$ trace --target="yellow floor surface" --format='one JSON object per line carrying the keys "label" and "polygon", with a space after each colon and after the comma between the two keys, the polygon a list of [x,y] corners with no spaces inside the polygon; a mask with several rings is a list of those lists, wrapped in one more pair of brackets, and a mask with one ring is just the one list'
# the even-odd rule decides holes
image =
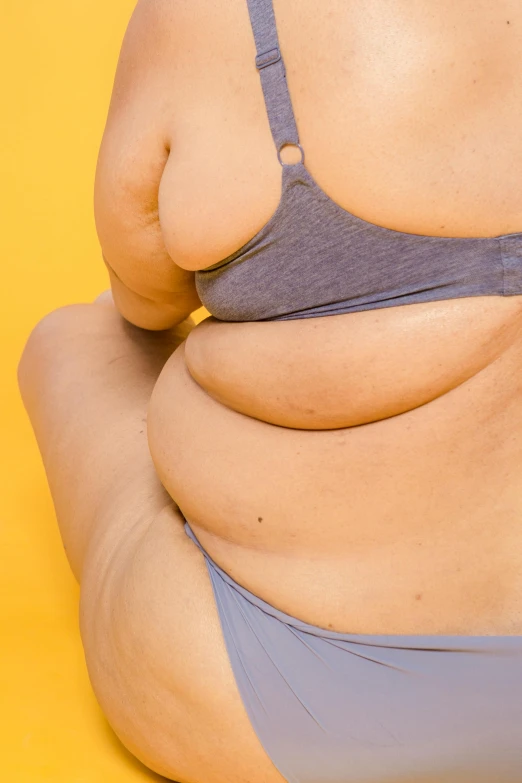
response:
{"label": "yellow floor surface", "polygon": [[165,780],[147,770],[123,748],[106,722],[90,689],[78,629],[78,587],[70,572],[60,540],[40,456],[18,394],[16,382],[16,363],[31,328],[44,314],[63,304],[89,301],[109,286],[94,227],[92,196],[95,165],[123,34],[135,4],[132,0],[0,0],[0,65],[2,76],[0,119],[0,167],[2,182],[0,201],[1,290],[2,304],[0,308],[2,434],[0,452],[0,783],[127,783]]}

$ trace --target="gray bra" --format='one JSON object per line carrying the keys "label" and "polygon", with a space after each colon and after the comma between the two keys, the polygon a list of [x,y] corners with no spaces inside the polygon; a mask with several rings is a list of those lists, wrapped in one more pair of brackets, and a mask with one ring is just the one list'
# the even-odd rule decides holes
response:
{"label": "gray bra", "polygon": [[[244,245],[224,259],[195,273],[196,288],[203,304],[212,315],[223,321],[285,320],[324,316],[423,302],[465,297],[491,295],[505,296],[522,294],[522,232],[489,238],[463,238],[428,236],[397,231],[368,222],[343,209],[322,190],[306,168],[287,85],[284,63],[280,52],[272,0],[247,0],[257,53],[255,64],[259,71],[269,122],[282,172],[281,196],[277,209],[265,225]],[[302,160],[295,164],[283,164],[279,153],[286,143],[299,146]]]}

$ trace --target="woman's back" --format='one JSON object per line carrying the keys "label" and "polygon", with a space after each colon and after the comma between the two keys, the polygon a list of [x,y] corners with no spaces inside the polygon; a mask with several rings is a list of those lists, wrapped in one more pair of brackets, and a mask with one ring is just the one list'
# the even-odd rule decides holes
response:
{"label": "woman's back", "polygon": [[[399,231],[442,236],[493,236],[522,230],[522,191],[520,184],[522,100],[522,10],[516,1],[497,4],[455,3],[318,3],[274,1],[274,9],[293,107],[308,169],[334,201],[364,219]],[[171,42],[165,44],[154,99],[170,143],[169,163],[162,177],[160,212],[165,243],[176,263],[193,270],[212,265],[244,243],[274,212],[280,193],[280,168],[270,133],[258,73],[254,66],[255,49],[246,2],[211,4],[202,0],[185,7],[178,3],[162,34]],[[290,163],[300,155],[290,148],[283,157]]]}
{"label": "woman's back", "polygon": [[[457,299],[284,323],[220,323],[211,319],[197,327],[167,365],[155,389],[148,420],[151,451],[162,480],[215,560],[242,584],[290,614],[317,625],[361,633],[516,633],[520,626],[522,544],[517,523],[522,507],[517,477],[522,461],[513,433],[522,422],[518,379],[522,348],[520,296]],[[308,169],[331,199],[358,217],[398,231],[454,237],[489,237],[522,231],[522,190],[519,185],[522,67],[520,56],[522,14],[516,3],[478,8],[470,3],[412,6],[405,4],[293,4],[275,1],[274,8],[289,88]],[[102,157],[100,182],[125,177],[138,152],[156,161],[144,170],[151,197],[130,210],[124,242],[142,247],[153,221],[175,265],[194,271],[212,265],[245,243],[272,216],[280,197],[281,175],[254,59],[256,54],[246,1],[230,4],[141,4],[126,42],[132,68],[123,62]],[[299,159],[299,151],[288,147],[281,156],[289,164]],[[316,411],[320,421],[303,423],[306,410]],[[343,427],[329,423],[340,411],[347,417]]]}

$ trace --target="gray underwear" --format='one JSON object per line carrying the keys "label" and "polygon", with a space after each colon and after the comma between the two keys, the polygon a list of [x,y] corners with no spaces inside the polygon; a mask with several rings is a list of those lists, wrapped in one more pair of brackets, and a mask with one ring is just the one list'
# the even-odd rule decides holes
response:
{"label": "gray underwear", "polygon": [[289,783],[522,783],[522,636],[362,635],[334,632],[310,625],[278,610],[239,585],[208,556],[186,522],[184,529],[205,556],[230,661],[241,697],[253,727],[270,760]]}

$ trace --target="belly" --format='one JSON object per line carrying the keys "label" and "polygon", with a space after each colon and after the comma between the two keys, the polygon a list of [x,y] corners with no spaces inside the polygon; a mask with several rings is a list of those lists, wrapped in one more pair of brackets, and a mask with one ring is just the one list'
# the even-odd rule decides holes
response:
{"label": "belly", "polygon": [[[212,377],[220,386],[221,401],[195,380],[189,368],[189,348],[197,345],[198,325],[167,363],[151,398],[148,426],[151,452],[161,479],[211,556],[237,581],[280,609],[317,625],[353,633],[514,633],[522,633],[522,491],[521,394],[522,338],[516,301],[473,299],[476,311],[468,329],[453,324],[453,338],[445,343],[452,360],[444,362],[444,345],[424,339],[418,355],[444,367],[446,390],[425,403],[421,400],[396,415],[382,416],[382,384],[393,399],[394,355],[401,332],[399,308],[394,308],[396,322],[391,339],[366,370],[367,386],[362,383],[363,364],[350,374],[347,370],[365,354],[360,335],[329,361],[331,388],[344,383],[346,406],[352,425],[330,429],[300,429],[295,425],[280,426],[261,420],[257,408],[249,415],[249,394],[260,401],[259,386],[270,388],[264,338],[241,341],[241,332],[264,324],[200,324],[202,340],[226,332],[228,338],[214,354]],[[290,322],[303,337],[302,366],[281,337],[271,358],[274,376],[287,379],[278,416],[292,411],[292,393],[303,394],[288,368],[290,363],[309,394],[314,395],[314,367],[325,358],[312,349],[313,321],[361,324],[365,312],[335,318]],[[358,424],[350,404],[349,377],[357,385],[367,413],[367,423]],[[219,377],[241,379],[240,364],[246,361],[240,411],[224,403],[236,390]],[[477,370],[462,381],[462,367],[472,354]],[[434,303],[423,307],[426,330]],[[416,363],[410,354],[410,377],[415,378]],[[441,322],[433,318],[432,331],[438,334]],[[234,331],[244,353],[235,352]],[[377,332],[368,320],[368,335]],[[486,327],[481,331],[480,307]],[[327,333],[335,343],[335,328]]]}

